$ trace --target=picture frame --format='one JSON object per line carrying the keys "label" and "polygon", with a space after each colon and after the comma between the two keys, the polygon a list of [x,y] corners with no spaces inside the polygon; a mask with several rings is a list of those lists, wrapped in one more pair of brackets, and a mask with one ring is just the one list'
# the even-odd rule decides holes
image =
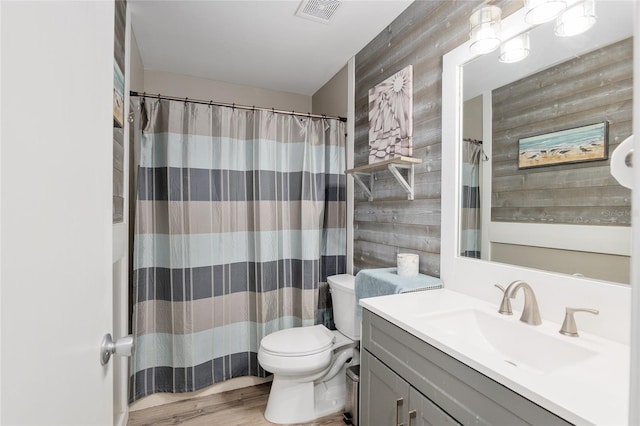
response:
{"label": "picture frame", "polygon": [[404,156],[412,157],[413,107],[412,91],[413,87],[412,65],[408,65],[369,90],[369,164]]}
{"label": "picture frame", "polygon": [[608,159],[608,131],[609,123],[605,121],[599,123],[587,125],[519,139],[518,144],[518,169],[526,169],[549,166],[606,160]]}
{"label": "picture frame", "polygon": [[124,85],[125,87],[124,75],[122,71],[114,59],[114,67],[113,112],[114,127],[122,128],[124,123]]}

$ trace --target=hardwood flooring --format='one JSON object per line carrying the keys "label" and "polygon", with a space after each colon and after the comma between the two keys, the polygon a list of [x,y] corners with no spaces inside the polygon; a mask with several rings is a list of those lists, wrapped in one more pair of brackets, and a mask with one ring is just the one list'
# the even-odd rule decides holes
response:
{"label": "hardwood flooring", "polygon": [[[266,383],[260,385],[182,401],[131,412],[129,416],[128,426],[169,425],[215,426],[219,425],[230,426],[267,426],[272,424],[265,419],[263,415],[266,405],[271,383]],[[304,426],[343,426],[342,413],[339,413],[319,419],[313,422],[304,424]]]}

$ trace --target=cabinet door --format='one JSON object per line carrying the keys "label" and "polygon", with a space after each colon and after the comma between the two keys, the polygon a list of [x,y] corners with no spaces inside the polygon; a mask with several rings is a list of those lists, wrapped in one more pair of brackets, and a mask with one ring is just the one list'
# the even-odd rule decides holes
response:
{"label": "cabinet door", "polygon": [[360,420],[360,424],[365,425],[388,426],[406,425],[409,400],[409,384],[365,350],[362,354],[361,365]]}
{"label": "cabinet door", "polygon": [[431,401],[420,393],[415,388],[410,388],[409,405],[409,410],[408,414],[409,418],[409,426],[433,426],[456,425],[460,424]]}

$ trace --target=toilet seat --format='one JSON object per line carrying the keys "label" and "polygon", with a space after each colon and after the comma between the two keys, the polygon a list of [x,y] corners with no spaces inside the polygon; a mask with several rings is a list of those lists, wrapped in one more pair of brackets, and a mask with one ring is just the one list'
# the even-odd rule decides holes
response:
{"label": "toilet seat", "polygon": [[261,350],[271,355],[285,357],[299,357],[312,355],[324,352],[330,349],[333,345],[336,336],[322,324],[308,327],[298,327],[278,331],[263,338],[261,342]]}

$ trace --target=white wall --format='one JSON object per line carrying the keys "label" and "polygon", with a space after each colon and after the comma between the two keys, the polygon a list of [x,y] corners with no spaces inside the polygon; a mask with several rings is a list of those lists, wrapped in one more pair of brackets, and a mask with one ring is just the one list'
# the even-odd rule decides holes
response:
{"label": "white wall", "polygon": [[463,138],[482,140],[483,138],[483,100],[481,95],[464,102],[463,107],[463,115],[464,119],[463,124]]}
{"label": "white wall", "polygon": [[144,91],[144,67],[135,35],[132,28],[130,27],[131,40],[130,47],[128,54],[130,62],[129,76],[130,84],[130,89],[134,91]]}
{"label": "white wall", "polygon": [[348,104],[348,68],[345,64],[343,68],[312,96],[312,113],[317,114],[322,114],[334,116],[347,117],[348,113],[347,102]]}
{"label": "white wall", "polygon": [[144,71],[144,92],[179,97],[188,97],[193,99],[208,100],[224,103],[233,103],[258,107],[271,108],[300,112],[311,112],[312,104],[310,96],[251,87],[166,72],[149,70]]}

